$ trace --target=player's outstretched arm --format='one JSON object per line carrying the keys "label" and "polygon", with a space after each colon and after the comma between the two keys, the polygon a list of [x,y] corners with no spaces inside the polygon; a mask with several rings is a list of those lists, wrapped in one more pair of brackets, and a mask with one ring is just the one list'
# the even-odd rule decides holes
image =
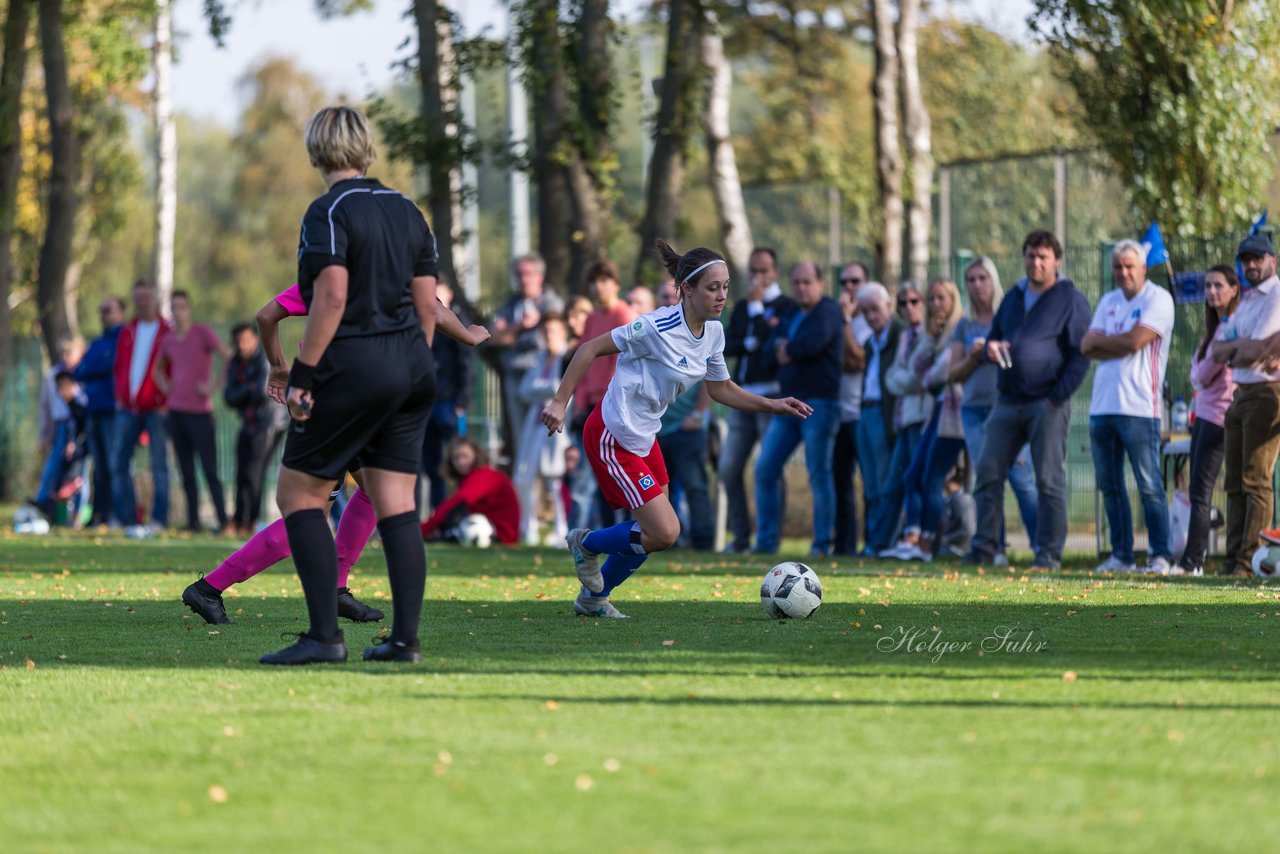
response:
{"label": "player's outstretched arm", "polygon": [[[331,265],[324,268],[315,279],[312,299],[300,352],[291,369],[286,402],[295,421],[308,420],[313,402],[311,390],[316,368],[336,333],[346,309],[349,280],[348,268],[338,265]],[[430,334],[434,327],[434,312],[428,325],[424,325],[424,334]],[[434,279],[432,279],[430,296],[434,298]]]}
{"label": "player's outstretched arm", "polygon": [[280,322],[289,316],[288,312],[274,297],[260,308],[256,316],[261,344],[269,364],[268,394],[275,402],[283,404],[288,375],[288,365],[280,340],[278,328]]}
{"label": "player's outstretched arm", "polygon": [[490,338],[490,331],[480,324],[474,324],[468,327],[464,326],[454,312],[436,298],[436,330],[461,343],[476,347]]}
{"label": "player's outstretched arm", "polygon": [[797,416],[805,419],[813,412],[812,407],[802,401],[792,397],[777,399],[764,397],[744,390],[731,380],[716,381],[706,380],[706,387],[711,398],[721,404],[738,410]]}
{"label": "player's outstretched arm", "polygon": [[620,351],[611,334],[607,332],[580,346],[575,353],[568,366],[556,393],[542,411],[541,420],[548,430],[548,435],[562,431],[568,402],[592,361],[599,356],[619,353]]}

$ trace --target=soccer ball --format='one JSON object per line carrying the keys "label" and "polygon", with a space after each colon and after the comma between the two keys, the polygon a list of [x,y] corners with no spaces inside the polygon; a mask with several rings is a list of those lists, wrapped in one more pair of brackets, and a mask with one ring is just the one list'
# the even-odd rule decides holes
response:
{"label": "soccer ball", "polygon": [[767,572],[761,586],[761,600],[764,610],[770,617],[781,620],[789,618],[806,619],[817,611],[822,602],[822,586],[815,572],[807,565],[797,562],[787,562],[775,566]]}
{"label": "soccer ball", "polygon": [[489,519],[482,514],[476,513],[465,517],[457,527],[457,540],[463,546],[479,548],[489,548],[495,536],[495,530]]}
{"label": "soccer ball", "polygon": [[15,511],[14,518],[14,532],[20,534],[35,534],[39,535],[48,534],[50,530],[50,526],[47,520],[39,510],[30,506],[22,506]]}
{"label": "soccer ball", "polygon": [[1280,547],[1264,545],[1255,550],[1251,562],[1253,572],[1260,577],[1269,578],[1277,577],[1277,567],[1280,562]]}

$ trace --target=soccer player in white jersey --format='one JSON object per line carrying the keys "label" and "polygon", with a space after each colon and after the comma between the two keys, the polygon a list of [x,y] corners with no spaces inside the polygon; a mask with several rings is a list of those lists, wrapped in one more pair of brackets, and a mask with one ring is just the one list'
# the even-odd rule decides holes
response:
{"label": "soccer player in white jersey", "polygon": [[[705,381],[712,400],[740,410],[807,417],[813,409],[795,398],[771,399],[747,392],[730,380],[723,356],[724,334],[719,318],[727,300],[729,273],[723,256],[703,247],[678,255],[665,241],[657,240],[656,246],[679,291],[680,303],[654,311],[583,344],[574,355],[556,393],[541,415],[549,434],[563,429],[566,405],[591,362],[600,355],[621,354],[604,399],[588,419],[584,431],[584,449],[603,495],[615,509],[630,509],[635,519],[597,530],[573,529],[566,538],[582,588],[573,606],[577,613],[588,616],[624,618],[607,597],[653,553],[670,548],[678,539],[681,525],[666,493],[668,477],[662,454],[655,440],[665,408],[695,382]],[[598,556],[609,555],[601,568]]]}

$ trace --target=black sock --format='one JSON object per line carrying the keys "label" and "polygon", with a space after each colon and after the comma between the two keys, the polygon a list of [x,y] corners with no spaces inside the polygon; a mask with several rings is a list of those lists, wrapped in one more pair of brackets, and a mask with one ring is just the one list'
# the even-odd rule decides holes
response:
{"label": "black sock", "polygon": [[333,537],[324,511],[318,508],[293,512],[284,520],[288,540],[297,572],[303,588],[310,620],[309,636],[324,642],[333,642],[340,637],[337,612],[337,591],[338,559]]}
{"label": "black sock", "polygon": [[418,646],[418,629],[425,588],[426,560],[418,517],[414,511],[378,520],[377,524],[385,553],[393,602],[393,621],[391,639],[414,647]]}

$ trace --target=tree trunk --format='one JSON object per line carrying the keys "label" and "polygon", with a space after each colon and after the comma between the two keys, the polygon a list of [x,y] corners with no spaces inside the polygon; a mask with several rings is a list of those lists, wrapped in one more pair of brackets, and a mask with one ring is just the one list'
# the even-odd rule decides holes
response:
{"label": "tree trunk", "polygon": [[557,0],[527,0],[529,26],[525,41],[525,65],[532,102],[534,122],[533,173],[538,192],[537,206],[539,251],[546,263],[546,280],[549,287],[564,295],[572,258],[571,242],[572,198],[563,149],[568,99],[563,49],[560,33]]}
{"label": "tree trunk", "polygon": [[931,131],[930,118],[922,96],[917,60],[917,39],[919,23],[920,0],[901,0],[898,30],[898,52],[900,61],[905,128],[911,171],[911,198],[908,212],[910,245],[909,252],[911,277],[923,283],[928,273],[931,220],[932,185],[934,166],[931,145]]}
{"label": "tree trunk", "polygon": [[705,17],[700,0],[670,0],[667,48],[657,120],[654,125],[654,143],[647,183],[646,211],[641,230],[640,249],[635,269],[636,280],[644,280],[649,272],[658,270],[653,248],[656,238],[676,240],[677,224],[683,200],[687,150],[694,123],[698,116],[697,97],[700,63],[699,51],[689,47],[699,44],[705,28]]}
{"label": "tree trunk", "polygon": [[430,224],[437,241],[440,277],[453,286],[458,287],[455,246],[460,242],[461,217],[456,205],[457,194],[460,189],[460,178],[455,160],[457,149],[455,142],[458,127],[457,100],[452,63],[451,29],[447,12],[437,0],[414,0],[414,11],[417,30],[421,112],[426,142],[425,161],[428,167]]}
{"label": "tree trunk", "polygon": [[747,283],[747,269],[753,241],[742,188],[730,134],[730,107],[732,83],[732,69],[725,55],[723,40],[713,13],[709,13],[706,32],[701,41],[702,62],[706,69],[710,83],[704,119],[708,155],[709,177],[718,215],[722,242],[730,268],[732,289],[737,297]]}
{"label": "tree trunk", "polygon": [[59,342],[70,330],[65,295],[78,207],[81,164],[80,144],[74,125],[74,111],[69,82],[63,30],[63,5],[61,0],[39,0],[39,19],[50,137],[51,160],[45,237],[39,254],[36,296],[39,319],[43,340],[52,362],[59,357]]}
{"label": "tree trunk", "polygon": [[156,222],[153,273],[161,312],[168,316],[170,300],[173,288],[174,246],[176,227],[177,193],[177,139],[171,99],[172,33],[170,0],[156,0],[153,65],[155,76],[154,102],[156,133]]}
{"label": "tree trunk", "polygon": [[0,398],[4,393],[8,368],[12,357],[12,330],[9,297],[15,278],[13,247],[19,178],[21,171],[21,97],[26,71],[32,3],[28,0],[10,0],[3,33],[3,60],[0,66]]}
{"label": "tree trunk", "polygon": [[573,198],[571,261],[568,277],[569,292],[581,293],[586,291],[585,275],[589,266],[603,257],[611,210],[605,197],[606,173],[614,159],[610,137],[610,125],[613,111],[611,103],[613,83],[609,54],[608,0],[583,0],[576,28],[575,68],[579,118],[582,124],[578,150],[567,165],[568,184]]}
{"label": "tree trunk", "polygon": [[898,60],[890,0],[871,0],[875,40],[875,77],[873,87],[875,106],[876,147],[880,204],[883,218],[882,233],[876,249],[878,271],[882,282],[891,289],[896,288],[901,277],[904,212],[902,194],[903,163],[898,130]]}

